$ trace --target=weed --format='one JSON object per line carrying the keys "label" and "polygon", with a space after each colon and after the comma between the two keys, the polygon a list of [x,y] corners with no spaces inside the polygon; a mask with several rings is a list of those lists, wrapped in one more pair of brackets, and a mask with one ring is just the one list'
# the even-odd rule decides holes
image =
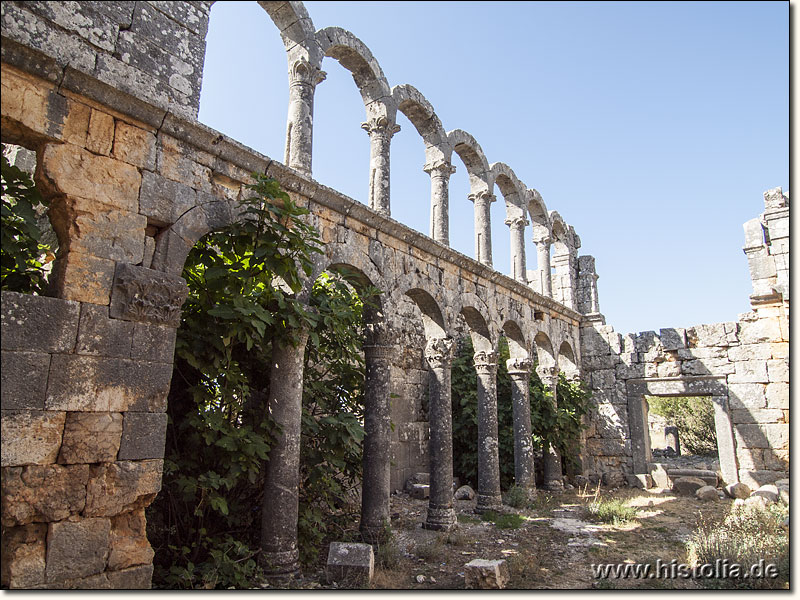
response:
{"label": "weed", "polygon": [[438,537],[433,540],[424,543],[420,543],[415,546],[414,552],[418,557],[427,561],[435,558],[440,555],[442,551],[443,541],[442,537]]}
{"label": "weed", "polygon": [[524,521],[524,517],[518,514],[500,514],[492,510],[482,513],[481,518],[484,521],[488,521],[496,524],[497,527],[501,529],[518,529]]}
{"label": "weed", "polygon": [[615,525],[635,520],[637,515],[636,509],[626,505],[624,501],[620,499],[612,499],[608,500],[600,499],[596,499],[587,506],[588,513],[601,522],[613,523]]}
{"label": "weed", "polygon": [[457,514],[457,520],[459,523],[474,524],[480,523],[481,520],[475,517],[469,515],[463,514]]}
{"label": "weed", "polygon": [[530,503],[530,491],[526,488],[514,485],[506,493],[503,498],[503,503],[517,509],[527,508]]}
{"label": "weed", "polygon": [[467,543],[469,539],[466,533],[462,531],[455,530],[446,533],[443,537],[446,544],[454,546],[462,546]]}
{"label": "weed", "polygon": [[746,570],[763,559],[765,564],[776,564],[778,571],[777,578],[754,578],[702,579],[701,582],[707,587],[726,588],[761,588],[771,589],[783,587],[788,584],[789,574],[789,543],[788,534],[783,528],[783,523],[788,514],[788,507],[781,504],[773,504],[766,506],[748,504],[734,506],[730,514],[720,523],[702,521],[698,524],[698,528],[686,545],[690,563],[699,564],[713,563],[719,559],[743,565]]}

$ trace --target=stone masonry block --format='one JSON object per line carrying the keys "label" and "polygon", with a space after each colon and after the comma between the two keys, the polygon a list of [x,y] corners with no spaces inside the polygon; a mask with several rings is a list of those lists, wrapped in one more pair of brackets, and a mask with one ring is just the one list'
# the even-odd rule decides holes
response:
{"label": "stone masonry block", "polygon": [[763,360],[749,360],[735,363],[736,373],[729,375],[728,379],[729,383],[769,383],[769,378],[767,372],[767,362]]}
{"label": "stone masonry block", "polygon": [[86,144],[86,148],[92,153],[108,156],[112,148],[114,137],[114,120],[112,116],[104,112],[92,108]]}
{"label": "stone masonry block", "polygon": [[110,359],[71,355],[56,355],[52,357],[46,404],[48,410],[58,410],[100,412],[124,412],[128,410],[162,412],[166,410],[166,398],[171,383],[172,367],[165,363],[148,363],[122,359]]}
{"label": "stone masonry block", "polygon": [[771,382],[789,382],[789,363],[788,358],[784,359],[772,360],[767,361],[767,365],[769,380]]}
{"label": "stone masonry block", "polygon": [[661,344],[664,351],[671,351],[685,348],[686,342],[686,333],[685,329],[667,328],[660,330],[660,334]]}
{"label": "stone masonry block", "polygon": [[52,523],[48,525],[46,576],[48,582],[85,577],[101,573],[105,570],[109,549],[111,520],[103,518],[92,518],[74,522],[66,522]]}
{"label": "stone masonry block", "polygon": [[23,525],[33,522],[49,522],[63,520],[84,510],[86,499],[86,489],[89,473],[89,465],[62,466],[55,465],[4,468],[2,472],[2,526],[9,527]]}
{"label": "stone masonry block", "polygon": [[125,264],[119,264],[116,270],[110,310],[110,315],[114,318],[124,320],[168,325],[176,327],[180,324],[181,308],[188,294],[188,288],[183,278],[163,273],[157,270]]}
{"label": "stone masonry block", "polygon": [[147,507],[161,488],[163,460],[148,460],[144,461],[123,461],[90,467],[90,471],[84,516],[113,516]]}
{"label": "stone masonry block", "polygon": [[739,409],[733,409],[731,413],[732,422],[736,424],[759,423],[779,423],[784,421],[784,417],[783,410],[779,409],[751,409],[747,410]]}
{"label": "stone masonry block", "polygon": [[30,352],[22,352],[2,351],[0,354],[2,366],[0,373],[2,384],[0,388],[0,407],[3,411],[14,409],[28,409],[43,410],[50,360],[50,355]]}
{"label": "stone masonry block", "polygon": [[787,446],[789,442],[789,428],[788,424],[737,424],[734,428],[738,448],[744,448],[781,449]]}
{"label": "stone masonry block", "polygon": [[[25,8],[31,11],[75,35],[79,36],[96,48],[112,53],[119,29],[117,25],[126,22],[111,18],[106,12],[97,11],[94,6],[105,3],[97,2],[59,2],[36,1],[24,3]],[[129,17],[127,23],[131,23]]]}
{"label": "stone masonry block", "polygon": [[117,571],[109,571],[107,574],[109,584],[112,589],[126,589],[130,590],[139,589],[150,589],[152,580],[153,568],[153,564],[143,565]]}
{"label": "stone masonry block", "polygon": [[54,202],[50,214],[54,229],[59,232],[61,239],[69,240],[62,249],[91,255],[96,257],[134,264],[141,262],[143,257],[145,232],[147,225],[147,217],[128,210],[122,210],[91,200],[75,197],[64,201]]}
{"label": "stone masonry block", "polygon": [[789,395],[789,383],[771,383],[766,386],[766,392],[765,392],[767,407],[772,408],[788,410],[790,398]]}
{"label": "stone masonry block", "polygon": [[159,459],[163,458],[166,437],[167,413],[127,412],[124,416],[124,424],[121,443],[119,450],[119,460]]}
{"label": "stone masonry block", "polygon": [[353,585],[368,586],[372,579],[374,571],[374,556],[371,544],[344,542],[332,542],[329,547],[326,569],[326,578],[329,583],[338,582]]}
{"label": "stone masonry block", "polygon": [[80,306],[77,302],[42,296],[36,296],[2,291],[2,309],[0,338],[3,350],[17,350],[41,352],[71,352],[74,348],[77,335]]}
{"label": "stone masonry block", "polygon": [[[156,137],[152,133],[119,120],[116,125],[113,148],[112,157],[143,169],[151,170],[155,169],[156,145]],[[142,188],[144,186],[145,174],[143,176]]]}
{"label": "stone masonry block", "polygon": [[2,411],[2,445],[0,449],[0,466],[18,466],[36,464],[54,464],[61,442],[65,419],[65,413],[61,412],[37,411]]}
{"label": "stone masonry block", "polygon": [[742,320],[739,324],[739,338],[743,344],[755,344],[780,340],[781,336],[780,327],[777,319],[760,319],[756,320]]}
{"label": "stone masonry block", "polygon": [[728,351],[728,357],[730,361],[735,362],[751,360],[764,360],[772,358],[772,345],[769,343],[763,343],[759,344],[749,344],[730,347]]}
{"label": "stone masonry block", "polygon": [[76,464],[110,462],[116,461],[123,429],[123,419],[121,413],[69,412],[67,416],[62,445],[58,460],[59,464]]}
{"label": "stone masonry block", "polygon": [[42,172],[52,190],[56,193],[98,202],[123,211],[138,213],[138,200],[141,181],[141,176],[137,168],[129,164],[103,156],[98,156],[82,149],[63,144],[59,145],[45,145],[41,163]]}
{"label": "stone masonry block", "polygon": [[109,307],[89,304],[82,304],[76,353],[82,355],[90,355],[111,358],[115,357],[126,358],[130,357],[133,335],[134,323],[109,318]]}
{"label": "stone masonry block", "polygon": [[131,358],[141,360],[173,364],[174,359],[174,351],[176,339],[176,329],[172,327],[145,323],[134,323],[133,342],[131,353]]}
{"label": "stone masonry block", "polygon": [[50,285],[52,293],[65,299],[102,305],[109,305],[115,266],[115,261],[76,252],[68,252],[56,259],[51,277]]}
{"label": "stone masonry block", "polygon": [[725,358],[717,359],[703,359],[683,361],[681,365],[681,373],[684,375],[704,375],[708,374],[715,375],[727,375],[735,372],[736,366]]}
{"label": "stone masonry block", "polygon": [[1,544],[3,558],[0,570],[0,585],[6,588],[17,589],[29,588],[45,583],[45,563],[47,524],[30,524],[24,526],[9,528],[3,532]]}
{"label": "stone masonry block", "polygon": [[758,409],[765,408],[767,403],[765,392],[765,385],[755,383],[736,384],[732,383],[728,385],[729,395],[730,409]]}
{"label": "stone masonry block", "polygon": [[146,533],[146,521],[144,509],[134,511],[111,518],[110,545],[110,553],[108,561],[108,569],[116,571],[137,565],[148,564],[152,563],[154,553],[148,541]]}

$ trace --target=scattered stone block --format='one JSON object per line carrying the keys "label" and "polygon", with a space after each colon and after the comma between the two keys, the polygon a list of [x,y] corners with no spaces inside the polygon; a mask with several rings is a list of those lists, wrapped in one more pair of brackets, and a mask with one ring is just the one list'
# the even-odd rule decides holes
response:
{"label": "scattered stone block", "polygon": [[760,487],[755,491],[751,495],[751,497],[755,496],[759,496],[765,498],[768,502],[773,503],[778,502],[780,497],[778,489],[776,485],[772,484],[767,484]]}
{"label": "scattered stone block", "polygon": [[430,486],[426,484],[413,484],[408,488],[408,492],[411,497],[415,499],[425,499],[430,497]]}
{"label": "scattered stone block", "polygon": [[458,488],[453,496],[457,500],[473,500],[475,497],[475,492],[469,485],[465,485]]}
{"label": "scattered stone block", "polygon": [[649,489],[654,487],[653,477],[649,474],[628,474],[626,477],[628,485],[635,488],[642,489]]}
{"label": "scattered stone block", "polygon": [[691,496],[695,495],[696,491],[701,488],[706,486],[707,484],[704,480],[696,477],[680,477],[676,479],[675,478],[672,489],[676,494],[686,496]]}
{"label": "scattered stone block", "polygon": [[737,499],[745,499],[749,497],[751,493],[750,488],[746,484],[739,482],[729,485],[724,488],[725,493],[732,498]]}
{"label": "scattered stone block", "polygon": [[505,560],[497,560],[475,559],[465,565],[465,585],[467,589],[504,589],[510,578],[508,568]]}
{"label": "scattered stone block", "polygon": [[654,487],[665,488],[671,488],[671,482],[668,474],[665,465],[661,463],[649,463],[648,466],[649,471],[654,483]]}
{"label": "scattered stone block", "polygon": [[704,501],[708,501],[717,500],[718,498],[717,492],[716,488],[707,485],[700,488],[696,490],[695,495],[698,499]]}
{"label": "scattered stone block", "polygon": [[335,582],[350,585],[368,585],[371,581],[374,571],[374,554],[371,544],[336,542],[332,542],[329,547],[329,551],[326,569],[326,578],[329,583]]}
{"label": "scattered stone block", "polygon": [[679,478],[691,477],[698,478],[704,481],[704,485],[708,485],[715,487],[719,484],[716,472],[704,469],[669,469],[667,472],[668,476],[674,481]]}

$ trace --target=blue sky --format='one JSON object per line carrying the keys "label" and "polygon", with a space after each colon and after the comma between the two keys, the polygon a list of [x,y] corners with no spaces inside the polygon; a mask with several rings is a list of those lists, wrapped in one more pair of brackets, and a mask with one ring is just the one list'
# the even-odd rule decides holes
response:
{"label": "blue sky", "polygon": [[[391,86],[404,83],[417,87],[433,105],[446,130],[463,129],[475,136],[490,162],[506,162],[524,184],[540,192],[549,210],[557,210],[581,237],[581,253],[596,257],[600,310],[619,333],[733,320],[749,308],[750,281],[744,253],[742,224],[763,212],[763,190],[779,186],[789,190],[789,3],[776,2],[309,2],[305,4],[317,30],[334,25],[351,31],[371,49]],[[288,92],[286,55],[275,25],[255,2],[217,2],[212,9],[199,120],[276,160],[283,160]],[[360,124],[365,120],[362,100],[349,72],[328,57],[322,65],[328,76],[315,95],[313,177],[361,202],[367,201],[369,141]],[[425,148],[413,125],[399,114],[400,132],[392,139],[392,217],[427,235],[429,226],[430,178],[422,169]],[[451,247],[474,258],[473,210],[465,167],[454,154],[457,170],[450,183]],[[510,271],[510,242],[501,192],[494,190],[499,200],[492,205],[494,267],[507,275]],[[527,230],[527,268],[536,269],[536,252]]]}

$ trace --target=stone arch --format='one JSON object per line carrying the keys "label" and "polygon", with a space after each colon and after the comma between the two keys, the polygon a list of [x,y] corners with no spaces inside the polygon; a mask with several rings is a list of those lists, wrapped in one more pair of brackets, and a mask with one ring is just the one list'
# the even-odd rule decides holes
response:
{"label": "stone arch", "polygon": [[426,149],[426,163],[433,164],[442,161],[449,163],[451,159],[452,149],[445,131],[433,107],[424,96],[413,86],[406,84],[402,84],[393,87],[391,92],[396,106],[411,122],[425,143]]}
{"label": "stone arch", "polygon": [[486,320],[481,313],[481,312],[472,306],[463,306],[460,313],[464,318],[470,330],[470,336],[472,340],[475,353],[482,352],[489,353],[493,352],[494,348],[493,338]]}
{"label": "stone arch", "polygon": [[534,232],[534,240],[540,238],[548,238],[551,234],[552,227],[547,209],[543,199],[539,192],[533,188],[529,188],[525,196],[526,200],[527,212],[530,217]]}
{"label": "stone arch", "polygon": [[448,143],[463,162],[469,177],[471,194],[481,193],[491,193],[492,181],[488,162],[479,144],[472,135],[460,129],[456,129],[447,133]]}
{"label": "stone arch", "polygon": [[[377,102],[384,106],[385,110],[393,106],[390,87],[378,62],[364,43],[349,31],[338,27],[329,27],[318,31],[315,37],[324,56],[333,58],[351,73],[364,101],[370,113],[370,104]],[[384,112],[382,116],[390,116],[394,120],[394,109],[388,115]],[[383,111],[374,111],[381,114]]]}
{"label": "stone arch", "polygon": [[558,354],[557,365],[559,371],[563,372],[568,379],[576,378],[578,375],[578,369],[576,357],[572,347],[569,342],[565,340],[560,345]]}
{"label": "stone arch", "polygon": [[539,331],[534,338],[534,351],[539,368],[555,369],[557,363],[552,344],[549,337],[545,332]]}
{"label": "stone arch", "polygon": [[448,329],[445,322],[442,311],[435,299],[430,293],[420,288],[413,288],[406,291],[404,294],[413,300],[422,314],[422,319],[426,337],[428,339],[441,338],[446,336]]}
{"label": "stone arch", "polygon": [[285,46],[288,51],[296,46],[300,46],[309,50],[314,46],[316,41],[315,27],[302,1],[288,1],[284,2],[259,0],[258,4],[266,11],[278,29]]}
{"label": "stone arch", "polygon": [[500,162],[490,164],[490,169],[494,183],[497,185],[503,195],[506,205],[506,211],[507,219],[525,218],[527,214],[527,203],[528,197],[527,188],[519,180],[511,168],[504,163]]}
{"label": "stone arch", "polygon": [[503,325],[502,330],[508,342],[510,355],[511,359],[525,360],[529,358],[528,348],[523,330],[515,320],[508,320]]}

